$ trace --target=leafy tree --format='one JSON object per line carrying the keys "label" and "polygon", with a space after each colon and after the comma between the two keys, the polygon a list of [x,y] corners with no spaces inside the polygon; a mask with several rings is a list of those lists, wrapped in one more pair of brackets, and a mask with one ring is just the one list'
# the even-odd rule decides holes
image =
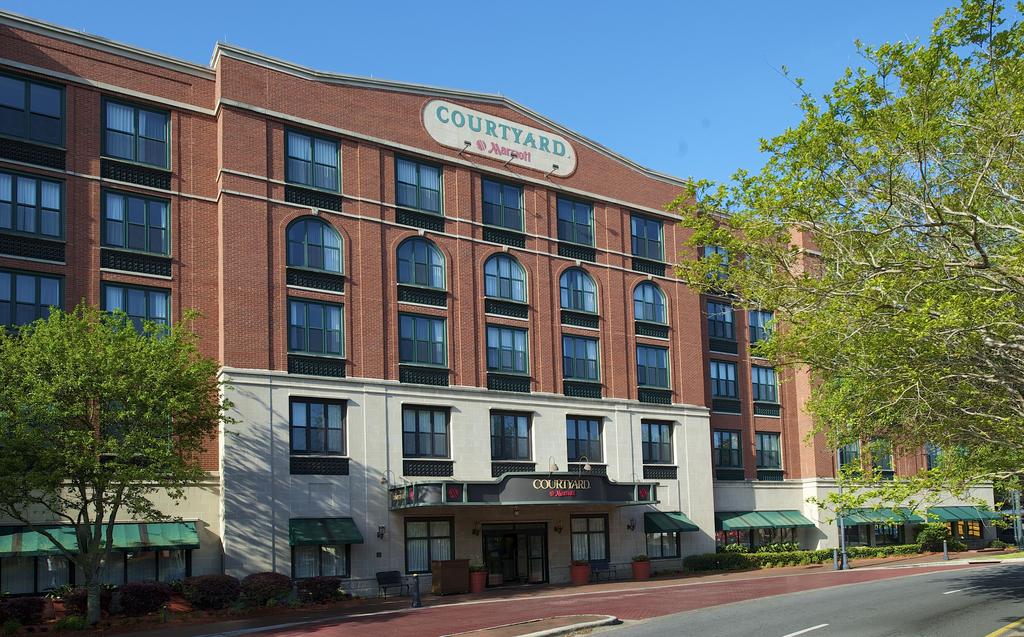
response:
{"label": "leafy tree", "polygon": [[[196,335],[191,331],[192,314],[170,329],[149,323],[139,333],[124,313],[106,314],[83,304],[69,313],[53,309],[49,317],[9,333],[0,329],[0,467],[0,514],[17,520],[47,537],[83,573],[88,595],[88,621],[95,624],[100,618],[100,573],[111,549],[114,523],[125,517],[150,521],[168,518],[150,501],[153,494],[162,493],[179,502],[186,488],[204,478],[198,456],[218,430],[229,404],[221,398],[217,363],[199,354]],[[42,524],[74,525],[78,549]]]}
{"label": "leafy tree", "polygon": [[[703,291],[731,295],[739,307],[774,310],[778,328],[758,350],[784,367],[813,370],[814,389],[807,407],[834,447],[854,440],[889,440],[896,455],[921,454],[922,445],[933,443],[942,449],[940,467],[915,477],[913,484],[888,483],[878,492],[904,496],[920,488],[962,491],[969,485],[988,480],[1017,480],[1024,471],[1024,104],[1024,25],[995,0],[966,0],[937,19],[928,40],[868,46],[857,43],[864,65],[848,70],[821,99],[805,93],[799,79],[801,122],[761,144],[768,161],[759,173],[738,172],[730,184],[697,183],[671,206],[692,230],[691,246],[722,246],[727,253],[682,260],[679,275]],[[875,483],[869,469],[860,484]]]}

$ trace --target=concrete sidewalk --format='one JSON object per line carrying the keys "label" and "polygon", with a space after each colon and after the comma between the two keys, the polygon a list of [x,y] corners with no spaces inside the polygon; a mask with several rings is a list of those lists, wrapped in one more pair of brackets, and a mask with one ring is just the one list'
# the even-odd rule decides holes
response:
{"label": "concrete sidewalk", "polygon": [[[195,637],[217,635],[228,637],[267,631],[282,634],[326,633],[331,626],[347,626],[346,635],[366,634],[381,637],[381,630],[391,637],[405,634],[442,635],[549,617],[568,615],[580,610],[635,619],[700,607],[811,588],[908,575],[916,571],[966,567],[969,558],[989,557],[966,553],[963,559],[943,563],[940,556],[913,556],[884,560],[857,560],[853,570],[844,573],[832,571],[831,564],[799,566],[714,574],[659,577],[645,581],[616,581],[577,587],[562,585],[528,586],[498,589],[477,595],[424,596],[424,608],[410,609],[410,598],[352,600],[320,609],[271,609],[235,619],[218,619],[205,623],[174,623],[152,628],[144,633],[156,637]],[[680,598],[672,604],[656,601],[663,598]]]}

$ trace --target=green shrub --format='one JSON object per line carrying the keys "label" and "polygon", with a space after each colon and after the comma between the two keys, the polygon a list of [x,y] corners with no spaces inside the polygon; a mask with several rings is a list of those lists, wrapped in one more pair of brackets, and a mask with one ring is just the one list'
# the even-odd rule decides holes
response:
{"label": "green shrub", "polygon": [[342,594],[340,589],[341,583],[341,578],[337,577],[323,576],[297,580],[298,595],[300,600],[304,602],[318,603],[322,603],[341,598]]}
{"label": "green shrub", "polygon": [[735,544],[728,544],[721,548],[723,552],[732,553],[742,553],[744,554],[749,552],[749,548],[745,545],[739,544],[733,543]]}
{"label": "green shrub", "polygon": [[[63,595],[64,604],[66,612],[73,614],[85,616],[87,613],[87,589],[83,587],[77,587]],[[103,586],[101,589],[100,599],[101,603],[101,611],[109,613],[111,605],[113,593],[113,587],[107,586]]]}
{"label": "green shrub", "polygon": [[66,632],[86,630],[89,626],[87,620],[83,617],[79,615],[68,615],[56,622],[54,626],[58,632],[62,631]]}
{"label": "green shrub", "polygon": [[45,598],[41,597],[14,597],[0,601],[0,616],[6,621],[15,620],[22,625],[31,625],[41,623],[43,618],[43,614],[46,604]]}
{"label": "green shrub", "polygon": [[250,574],[241,581],[241,600],[249,607],[258,607],[279,606],[283,604],[291,594],[292,588],[292,581],[290,577],[279,573],[271,572]]}
{"label": "green shrub", "polygon": [[172,592],[168,584],[161,582],[132,582],[124,585],[119,588],[121,612],[129,616],[143,615],[157,611],[170,601]]}
{"label": "green shrub", "polygon": [[916,536],[916,542],[921,546],[923,551],[931,551],[935,552],[943,550],[943,540],[947,540],[947,545],[952,538],[952,535],[948,527],[943,523],[926,523],[921,525]]}
{"label": "green shrub", "polygon": [[686,557],[683,562],[684,569],[692,571],[735,570],[755,567],[750,555],[736,552],[723,552],[694,555]]}
{"label": "green shrub", "polygon": [[799,544],[794,542],[782,542],[778,543],[774,543],[760,546],[756,548],[755,553],[768,553],[791,552],[799,551],[800,549]]}
{"label": "green shrub", "polygon": [[998,539],[993,539],[989,544],[989,548],[998,549],[1005,549],[1009,547],[1009,544]]}
{"label": "green shrub", "polygon": [[193,608],[205,610],[228,608],[238,600],[240,592],[240,583],[237,578],[227,575],[217,574],[191,577],[185,579],[182,584],[182,595],[190,604]]}

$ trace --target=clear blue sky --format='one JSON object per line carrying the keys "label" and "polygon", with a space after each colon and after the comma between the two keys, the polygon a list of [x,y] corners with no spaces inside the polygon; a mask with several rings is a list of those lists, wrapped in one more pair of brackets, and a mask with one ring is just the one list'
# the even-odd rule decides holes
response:
{"label": "clear blue sky", "polygon": [[816,94],[826,91],[847,66],[860,64],[853,39],[871,43],[927,37],[934,19],[951,3],[928,0],[803,0],[723,2],[692,1],[684,2],[519,0],[515,2],[408,2],[392,0],[275,2],[216,0],[161,3],[116,0],[7,0],[1,4],[8,10],[207,65],[215,42],[220,40],[321,70],[504,94],[648,167],[682,177],[728,178],[737,167],[760,168],[759,138],[776,134],[797,121],[797,90],[778,72],[781,65],[807,80],[807,89]]}

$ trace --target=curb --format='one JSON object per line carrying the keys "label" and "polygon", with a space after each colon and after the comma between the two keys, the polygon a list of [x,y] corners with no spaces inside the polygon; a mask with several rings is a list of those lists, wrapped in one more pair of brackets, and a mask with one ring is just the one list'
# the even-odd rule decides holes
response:
{"label": "curb", "polygon": [[[601,619],[578,623],[532,632],[520,634],[516,637],[555,637],[590,628],[621,623],[615,616],[607,615],[600,615]],[[454,637],[471,633],[482,633],[486,631],[517,626],[526,626],[530,624],[560,617],[573,617],[569,616],[554,616],[495,626],[458,633],[449,634],[442,637]]]}

